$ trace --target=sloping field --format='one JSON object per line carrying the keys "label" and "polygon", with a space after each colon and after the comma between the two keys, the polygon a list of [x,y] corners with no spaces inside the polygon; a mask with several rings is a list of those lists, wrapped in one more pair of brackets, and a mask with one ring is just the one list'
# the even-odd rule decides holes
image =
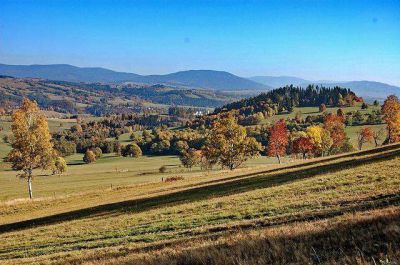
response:
{"label": "sloping field", "polygon": [[25,263],[94,264],[257,264],[327,264],[340,262],[348,264],[380,264],[378,260],[387,258],[391,261],[400,261],[400,145],[391,145],[376,149],[339,156],[313,160],[280,168],[227,176],[215,175],[169,183],[153,183],[103,191],[99,193],[91,192],[60,198],[0,204],[0,263],[11,264]]}

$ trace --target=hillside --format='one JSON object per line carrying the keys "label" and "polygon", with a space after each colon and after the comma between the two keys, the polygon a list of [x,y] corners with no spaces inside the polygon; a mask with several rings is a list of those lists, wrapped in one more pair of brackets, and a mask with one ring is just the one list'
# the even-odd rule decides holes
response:
{"label": "hillside", "polygon": [[360,96],[368,100],[374,100],[376,99],[381,100],[385,99],[389,95],[394,94],[400,97],[400,87],[395,86],[380,82],[370,81],[349,81],[345,82],[335,81],[313,81],[291,76],[256,76],[254,77],[250,77],[249,79],[262,84],[275,88],[290,85],[305,87],[310,84],[321,85],[328,87],[333,87],[338,86],[350,89]]}
{"label": "hillside", "polygon": [[[195,89],[179,89],[162,85],[156,85],[152,86],[146,85],[133,86],[129,84],[123,85],[119,85],[92,83],[80,83],[27,78],[20,78],[0,77],[0,104],[7,104],[15,107],[20,103],[23,97],[27,97],[36,100],[41,108],[55,110],[59,112],[76,114],[77,113],[105,114],[117,111],[124,112],[140,111],[153,104],[163,104],[165,109],[170,105],[178,105],[208,108],[217,107],[237,99],[241,98],[241,94]],[[96,108],[96,112],[92,111]]]}
{"label": "hillside", "polygon": [[350,81],[348,82],[336,82],[324,83],[325,86],[340,86],[344,87],[349,88],[359,95],[369,100],[383,100],[389,95],[395,95],[400,96],[400,87],[394,86],[379,82],[369,81]]}
{"label": "hillside", "polygon": [[[372,150],[294,163],[282,167],[250,169],[234,172],[205,173],[174,182],[155,181],[147,184],[120,187],[76,193],[63,197],[51,197],[39,199],[32,202],[18,201],[0,204],[1,213],[0,239],[3,244],[0,259],[3,264],[47,263],[70,264],[203,264],[205,260],[210,264],[316,264],[338,264],[373,264],[373,260],[400,261],[400,246],[398,224],[400,220],[399,195],[400,180],[395,169],[399,169],[400,145],[391,145]],[[66,177],[60,177],[60,181],[68,181]]]}
{"label": "hillside", "polygon": [[45,79],[78,82],[104,82],[111,83],[132,82],[142,84],[165,84],[188,88],[199,88],[226,91],[245,90],[260,90],[267,89],[268,87],[250,80],[236,76],[227,72],[207,70],[196,70],[184,71],[163,75],[141,75],[130,73],[118,72],[102,68],[92,68],[78,67],[64,64],[46,65],[12,65],[0,64],[0,75],[4,75],[22,78],[41,78]]}

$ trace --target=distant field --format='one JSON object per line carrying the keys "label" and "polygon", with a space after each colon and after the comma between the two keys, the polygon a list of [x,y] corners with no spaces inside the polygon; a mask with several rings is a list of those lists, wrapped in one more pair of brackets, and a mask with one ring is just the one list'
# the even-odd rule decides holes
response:
{"label": "distant field", "polygon": [[[269,124],[267,123],[274,122],[280,119],[295,118],[296,114],[300,112],[304,118],[309,115],[317,115],[321,114],[318,107],[303,107],[299,108],[294,108],[293,112],[289,114],[279,114],[265,120],[264,123]],[[380,110],[381,108],[382,107],[378,106],[369,105],[369,107],[370,108],[362,110],[360,105],[357,105],[353,107],[349,107],[341,108],[345,113],[348,112],[352,112],[359,111],[364,114],[365,113],[370,113],[374,110]],[[336,113],[339,108],[337,107],[328,107],[326,111],[328,113]]]}
{"label": "distant field", "polygon": [[[251,169],[229,173],[217,172],[176,182],[166,183],[160,182],[109,189],[90,191],[66,197],[19,201],[0,204],[0,240],[1,244],[0,259],[3,264],[23,264],[35,262],[65,264],[239,264],[247,264],[255,259],[264,265],[277,260],[281,264],[312,264],[315,258],[326,264],[336,264],[345,261],[349,264],[373,264],[372,259],[386,258],[395,262],[400,261],[400,239],[399,235],[400,207],[400,179],[397,172],[400,168],[400,144],[364,152],[313,160],[278,169],[259,168],[257,173]],[[252,255],[241,255],[241,250]],[[17,221],[32,219],[26,223]]]}

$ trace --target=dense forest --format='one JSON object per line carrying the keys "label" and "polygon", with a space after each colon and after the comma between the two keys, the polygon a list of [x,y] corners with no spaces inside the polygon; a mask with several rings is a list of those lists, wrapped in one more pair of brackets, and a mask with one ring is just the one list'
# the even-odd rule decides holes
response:
{"label": "dense forest", "polygon": [[260,94],[260,95],[228,104],[216,109],[215,113],[237,110],[241,113],[252,114],[257,112],[266,111],[271,109],[280,112],[286,111],[291,112],[294,107],[316,107],[322,104],[333,107],[342,107],[354,105],[355,102],[362,102],[362,98],[357,97],[353,92],[346,88],[336,87],[331,88],[327,87],[310,85],[304,88],[291,85],[269,91],[269,92]]}

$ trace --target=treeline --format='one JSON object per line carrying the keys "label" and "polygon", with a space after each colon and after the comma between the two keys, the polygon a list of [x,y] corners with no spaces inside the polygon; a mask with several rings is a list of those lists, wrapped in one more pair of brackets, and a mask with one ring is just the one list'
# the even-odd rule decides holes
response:
{"label": "treeline", "polygon": [[234,110],[238,111],[239,114],[249,115],[260,112],[265,112],[266,116],[271,116],[283,112],[292,112],[294,107],[317,107],[323,104],[333,107],[338,107],[353,106],[357,102],[362,102],[362,99],[358,97],[348,89],[339,87],[329,88],[329,87],[309,85],[305,88],[290,85],[263,93],[255,97],[250,98],[231,103],[216,109],[214,113],[226,112]]}
{"label": "treeline", "polygon": [[77,152],[78,153],[85,153],[87,149],[99,147],[103,153],[112,153],[119,150],[119,142],[118,142],[120,135],[127,133],[132,134],[136,132],[146,131],[150,129],[159,127],[164,128],[180,125],[182,124],[178,117],[163,115],[147,115],[133,113],[129,114],[113,115],[98,121],[81,122],[78,118],[77,124],[71,127],[69,130],[53,133],[53,140],[55,149],[63,156],[67,156]]}
{"label": "treeline", "polygon": [[[169,129],[167,125],[152,128],[141,125],[139,121],[134,121],[136,115],[123,115],[99,121],[94,121],[73,126],[70,130],[53,135],[55,149],[62,155],[67,155],[75,151],[85,154],[85,161],[91,161],[91,157],[95,159],[99,153],[115,153],[120,156],[137,157],[143,154],[148,155],[179,155],[184,166],[189,167],[199,165],[204,168],[210,168],[217,164],[227,168],[233,169],[239,166],[250,157],[260,154],[275,156],[280,160],[281,156],[291,155],[305,158],[323,156],[348,152],[355,149],[345,132],[345,128],[348,123],[369,124],[381,123],[382,119],[387,123],[388,133],[386,137],[384,131],[380,130],[375,131],[368,127],[364,127],[357,132],[357,149],[362,149],[363,144],[370,142],[376,145],[400,141],[400,103],[396,97],[389,97],[380,111],[364,114],[359,111],[344,113],[343,109],[338,109],[337,113],[322,113],[304,118],[298,113],[294,118],[282,119],[270,125],[244,126],[240,125],[234,111],[221,113],[209,121],[209,126],[203,126],[193,129],[188,127],[177,130]],[[122,133],[130,133],[130,143],[124,146],[119,143],[118,138]],[[325,111],[322,105],[319,111]]]}

